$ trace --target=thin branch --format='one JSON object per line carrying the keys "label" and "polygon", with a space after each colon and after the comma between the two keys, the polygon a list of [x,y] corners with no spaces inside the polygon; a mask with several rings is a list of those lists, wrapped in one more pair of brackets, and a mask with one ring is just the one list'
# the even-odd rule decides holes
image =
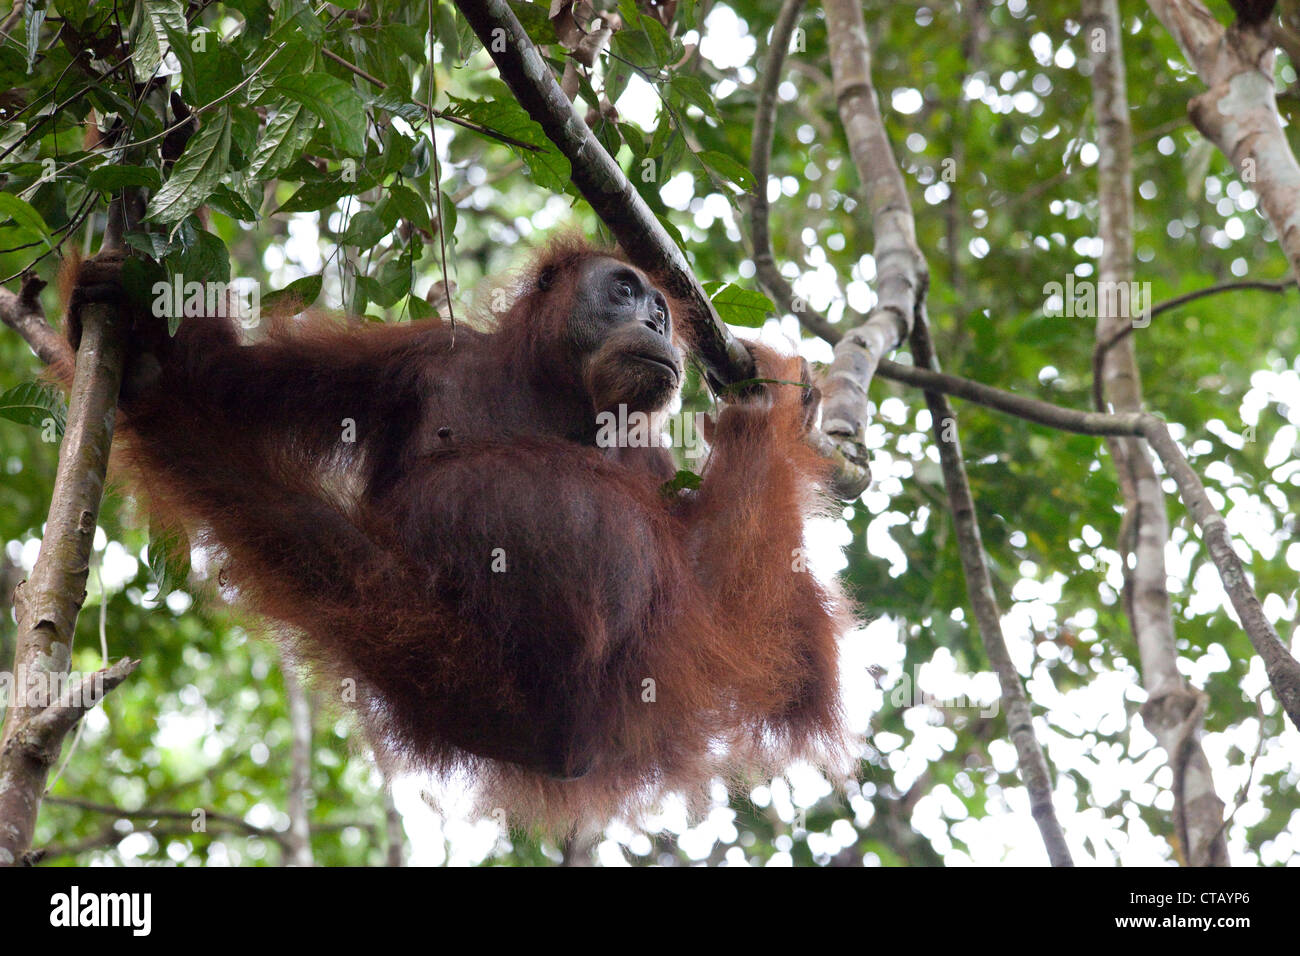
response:
{"label": "thin branch", "polygon": [[357,76],[367,81],[381,90],[385,90],[389,87],[386,83],[327,48],[323,48],[322,52],[325,57],[342,66]]}
{"label": "thin branch", "polygon": [[0,23],[0,34],[6,35],[10,34],[18,22],[22,19],[25,7],[24,0],[13,0],[12,7],[2,23]]}
{"label": "thin branch", "polygon": [[[156,835],[167,834],[194,836],[195,810],[201,810],[205,826],[215,824],[229,828],[229,832],[249,837],[269,839],[287,852],[291,842],[291,832],[255,825],[236,815],[214,811],[199,807],[189,810],[144,806],[134,810],[74,797],[46,796],[46,803],[103,815],[113,819],[139,822],[166,821],[185,824],[185,827],[169,828],[148,827],[130,832],[148,832]],[[89,849],[118,842],[128,834],[112,829],[115,839],[104,840],[103,835],[76,845],[43,848],[33,851],[47,857],[59,855],[74,855]],[[315,832],[336,832],[355,827],[376,834],[378,827],[374,822],[363,820],[340,820],[311,825]]]}
{"label": "thin branch", "polygon": [[1164,420],[1148,412],[1107,414],[1066,409],[959,378],[902,366],[882,367],[882,376],[951,394],[1036,423],[1076,433],[1094,435],[1133,435],[1145,438],[1162,461],[1166,472],[1175,480],[1186,508],[1206,539],[1207,548],[1246,633],[1262,659],[1273,690],[1294,724],[1300,729],[1300,664],[1292,657],[1263,612],[1230,539],[1224,519],[1210,501],[1203,484],[1171,436]]}
{"label": "thin branch", "polygon": [[34,275],[30,273],[24,277],[20,291],[16,294],[0,286],[0,320],[19,334],[37,356],[46,364],[52,364],[69,356],[70,350],[66,342],[48,323],[39,302],[39,294],[46,284]]}
{"label": "thin branch", "polygon": [[880,376],[953,395],[1032,422],[1075,433],[1094,435],[1131,435],[1145,437],[1178,487],[1180,496],[1196,525],[1201,529],[1208,551],[1245,631],[1264,664],[1272,689],[1293,723],[1300,729],[1300,664],[1289,653],[1266,616],[1232,544],[1223,516],[1212,505],[1201,481],[1170,434],[1164,420],[1148,411],[1107,414],[1066,409],[967,380],[912,367],[882,363]]}
{"label": "thin branch", "polygon": [[1294,277],[1275,281],[1261,280],[1242,280],[1225,282],[1199,290],[1194,290],[1161,302],[1152,307],[1150,314],[1153,318],[1164,312],[1201,298],[1226,292],[1244,290],[1256,290],[1276,292],[1283,292],[1296,287],[1297,281]]}
{"label": "thin branch", "polygon": [[[1052,802],[1052,779],[1047,760],[1034,732],[1031,707],[1019,674],[1011,658],[1002,628],[1001,617],[987,564],[975,506],[964,464],[956,419],[947,397],[939,391],[925,392],[955,529],[968,595],[977,626],[991,668],[997,678],[1009,736],[1017,752],[1020,775],[1029,797],[1031,813],[1038,827],[1052,866],[1073,866],[1072,858]],[[933,366],[937,363],[923,310],[910,335],[914,357]]]}
{"label": "thin branch", "polygon": [[1255,698],[1257,721],[1259,731],[1255,749],[1249,761],[1246,778],[1237,792],[1232,809],[1224,818],[1216,835],[1216,839],[1224,833],[1240,809],[1245,805],[1254,776],[1257,762],[1262,754],[1266,738],[1264,727],[1266,718],[1262,707],[1262,695]]}
{"label": "thin branch", "polygon": [[[1244,290],[1256,290],[1280,293],[1296,287],[1298,281],[1293,278],[1278,280],[1244,280],[1230,281],[1182,294],[1161,302],[1151,308],[1148,318],[1153,318],[1165,312],[1202,298],[1223,293]],[[1130,318],[1095,345],[1092,359],[1093,373],[1094,405],[1099,408],[1105,407],[1101,389],[1102,370],[1106,354],[1123,339],[1135,330]]]}
{"label": "thin branch", "polygon": [[290,662],[282,658],[282,669],[291,729],[291,744],[290,775],[287,784],[287,809],[290,822],[285,841],[286,851],[290,865],[308,867],[314,865],[311,843],[312,830],[308,810],[311,782],[312,750],[312,719],[310,699],[306,690]]}
{"label": "thin branch", "polygon": [[879,377],[961,398],[1009,415],[1058,430],[1093,436],[1120,435],[1140,434],[1139,415],[1087,412],[1056,405],[979,383],[972,380],[911,365],[905,365],[886,360],[880,364]]}
{"label": "thin branch", "polygon": [[825,376],[823,427],[850,460],[866,463],[865,433],[869,402],[867,389],[880,361],[905,341],[924,302],[929,280],[928,266],[916,240],[914,219],[907,188],[887,135],[871,73],[871,56],[861,3],[856,0],[824,0],[833,86],[840,120],[861,185],[872,226],[877,300],[864,322],[846,333],[834,349],[834,358]]}
{"label": "thin branch", "polygon": [[1175,481],[1190,515],[1202,531],[1206,546],[1245,631],[1264,664],[1267,676],[1279,701],[1295,726],[1300,729],[1300,664],[1290,654],[1265,614],[1233,545],[1224,519],[1211,502],[1200,479],[1170,434],[1163,419],[1145,413],[1141,418],[1143,435],[1161,459],[1166,471]]}
{"label": "thin branch", "polygon": [[16,729],[10,741],[10,745],[25,749],[31,758],[52,760],[56,758],[63,738],[89,710],[126,679],[138,666],[141,661],[124,658],[113,665],[82,677],[79,681],[67,687],[58,699],[41,710]]}
{"label": "thin branch", "polygon": [[760,76],[751,145],[750,167],[756,183],[755,190],[749,200],[750,228],[756,277],[783,310],[793,314],[805,328],[833,345],[843,336],[826,318],[796,301],[793,290],[776,265],[769,227],[770,208],[768,191],[778,89],[795,25],[804,5],[804,0],[784,0],[772,30],[768,57]]}
{"label": "thin branch", "polygon": [[[191,823],[195,820],[194,811],[148,807],[132,810],[73,797],[47,796],[45,802],[110,816],[116,819],[137,821],[164,820]],[[202,811],[203,821],[225,824],[249,836],[268,838],[282,844],[287,841],[287,833],[254,825],[235,815],[195,808]]]}

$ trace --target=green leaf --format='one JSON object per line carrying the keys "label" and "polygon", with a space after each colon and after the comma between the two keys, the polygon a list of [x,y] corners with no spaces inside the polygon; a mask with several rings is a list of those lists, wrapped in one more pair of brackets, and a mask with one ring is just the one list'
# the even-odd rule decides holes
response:
{"label": "green leaf", "polygon": [[185,282],[218,283],[228,283],[231,275],[229,252],[219,237],[210,232],[199,231],[191,244],[168,257],[167,264],[171,273],[181,275]]}
{"label": "green leaf", "polygon": [[179,244],[155,232],[130,231],[125,235],[125,242],[129,247],[139,250],[152,259],[160,260],[179,248]]}
{"label": "green leaf", "polygon": [[438,225],[440,230],[447,238],[449,244],[454,243],[454,237],[458,220],[459,211],[449,194],[444,191],[441,196],[441,221]]}
{"label": "green leaf", "polygon": [[707,150],[696,154],[701,162],[709,169],[729,181],[738,185],[747,192],[752,192],[755,187],[755,180],[750,170],[731,156],[715,151]]}
{"label": "green leaf", "polygon": [[663,64],[648,36],[642,32],[624,29],[615,33],[611,39],[610,46],[611,51],[615,56],[632,64],[639,69],[655,73]]}
{"label": "green leaf", "polygon": [[512,99],[496,99],[488,101],[453,100],[455,113],[489,129],[499,132],[519,141],[538,147],[536,151],[513,148],[524,161],[537,185],[554,192],[563,192],[569,187],[571,172],[569,162],[546,136],[539,125]]}
{"label": "green leaf", "polygon": [[438,5],[436,20],[435,34],[443,49],[443,65],[449,68],[460,63],[462,55],[462,49],[460,41],[460,28],[463,21],[456,14],[452,4],[443,2]]}
{"label": "green leaf", "polygon": [[372,106],[400,117],[409,123],[415,124],[423,121],[426,113],[425,107],[413,102],[409,99],[399,96],[395,96],[387,91],[382,94],[370,97],[369,101]]}
{"label": "green leaf", "polygon": [[91,171],[86,178],[87,185],[105,194],[113,194],[124,188],[144,188],[155,192],[161,185],[161,173],[154,167],[118,165],[107,163]]}
{"label": "green leaf", "polygon": [[310,5],[302,0],[282,0],[276,7],[269,40],[274,43],[304,38],[314,44],[320,42],[324,35],[324,26],[321,21],[314,13]]}
{"label": "green leaf", "polygon": [[401,165],[400,172],[403,177],[410,179],[418,178],[424,176],[431,164],[431,158],[429,140],[421,134],[414,142],[409,150],[407,159]]}
{"label": "green leaf", "polygon": [[411,318],[415,320],[427,319],[433,317],[436,313],[433,307],[425,299],[413,294],[407,297],[406,306]]}
{"label": "green leaf", "polygon": [[592,130],[604,149],[612,156],[616,156],[621,145],[621,138],[618,125],[601,115]]}
{"label": "green leaf", "polygon": [[86,19],[89,7],[89,0],[58,0],[53,5],[59,14],[63,18],[75,27],[79,27]]}
{"label": "green leaf", "polygon": [[136,5],[131,25],[132,47],[132,65],[137,81],[143,82],[154,78],[162,66],[165,55],[172,47],[169,31],[178,37],[188,37],[188,25],[181,0],[141,0]]}
{"label": "green leaf", "polygon": [[306,107],[318,116],[324,124],[330,142],[345,155],[357,157],[364,155],[366,123],[365,106],[360,95],[351,84],[324,73],[317,72],[304,75],[281,76],[273,87]]}
{"label": "green leaf", "polygon": [[62,436],[66,422],[66,407],[62,395],[53,387],[39,382],[28,382],[12,388],[0,395],[0,417],[35,428],[44,428],[47,421],[52,421],[57,435]]}
{"label": "green leaf", "polygon": [[226,171],[230,152],[231,118],[229,109],[224,109],[217,113],[207,115],[203,126],[190,140],[168,179],[150,200],[145,218],[168,224],[179,222],[202,205],[208,198]]}
{"label": "green leaf", "polygon": [[663,24],[656,18],[639,13],[637,0],[620,0],[619,9],[626,25],[625,29],[637,29],[650,44],[654,55],[654,62],[658,65],[662,65],[668,61],[673,51],[673,44]]}
{"label": "green leaf", "polygon": [[516,0],[509,5],[532,41],[539,46],[550,46],[559,42],[554,26],[549,17],[547,8],[541,4]]}
{"label": "green leaf", "polygon": [[299,313],[310,307],[320,295],[324,278],[318,274],[305,276],[293,281],[283,288],[267,294],[261,301],[261,307],[264,314],[291,316]]}
{"label": "green leaf", "polygon": [[405,255],[384,262],[375,278],[375,285],[369,290],[372,301],[384,308],[392,307],[404,296],[412,294],[412,278],[409,261]]}
{"label": "green leaf", "polygon": [[208,203],[211,208],[235,220],[251,223],[258,221],[259,217],[258,211],[249,204],[246,199],[229,187],[223,184],[218,186],[209,198]]}
{"label": "green leaf", "polygon": [[643,157],[646,153],[646,142],[644,133],[637,125],[630,123],[619,123],[618,127],[623,139],[629,146],[636,157]]}
{"label": "green leaf", "polygon": [[408,161],[415,143],[413,139],[390,126],[382,134],[382,143],[378,148],[379,157],[378,168],[368,163],[368,168],[375,169],[376,178],[383,179],[401,169]]}
{"label": "green leaf", "polygon": [[41,39],[41,28],[46,17],[46,11],[43,6],[35,3],[23,3],[22,7],[26,37],[26,64],[27,72],[31,73],[40,49]]}
{"label": "green leaf", "polygon": [[717,120],[719,116],[715,102],[706,85],[698,77],[687,75],[675,75],[668,85],[669,99],[680,108],[686,105],[694,105],[703,111],[705,115]]}
{"label": "green leaf", "polygon": [[676,496],[681,491],[687,489],[696,490],[701,486],[702,482],[701,476],[689,470],[679,470],[673,478],[663,484],[660,490],[663,495],[670,497]]}
{"label": "green leaf", "polygon": [[11,193],[0,193],[0,216],[6,216],[12,219],[17,226],[30,231],[41,237],[49,248],[53,249],[53,241],[49,228],[40,213],[26,201]]}
{"label": "green leaf", "polygon": [[250,178],[268,180],[276,177],[299,157],[314,132],[316,124],[313,114],[300,103],[281,100],[274,105],[275,114],[268,122],[251,159],[247,174]]}
{"label": "green leaf", "polygon": [[[249,83],[249,101],[258,105],[264,105],[277,79],[282,76],[305,74],[315,69],[319,46],[298,36],[290,36],[283,41],[283,46],[269,40],[262,43],[248,59],[253,65],[265,63],[260,73],[254,74]],[[283,98],[275,97],[277,102]]]}
{"label": "green leaf", "polygon": [[431,229],[431,219],[427,206],[417,193],[409,187],[400,184],[390,187],[388,195],[389,200],[402,217],[422,229]]}
{"label": "green leaf", "polygon": [[745,289],[734,284],[729,284],[711,299],[722,321],[735,325],[754,328],[762,327],[768,316],[776,311],[775,306],[769,298],[761,293]]}
{"label": "green leaf", "polygon": [[391,226],[385,223],[376,211],[367,209],[359,212],[351,218],[346,229],[339,238],[339,242],[348,245],[353,245],[365,250],[372,248],[391,231]]}
{"label": "green leaf", "polygon": [[424,63],[426,54],[426,43],[424,31],[408,24],[396,23],[381,26],[379,32],[383,42],[389,43],[411,60],[417,63]]}
{"label": "green leaf", "polygon": [[275,213],[284,213],[322,210],[331,206],[344,196],[363,190],[361,183],[336,182],[308,183],[299,188],[293,195],[276,209]]}
{"label": "green leaf", "polygon": [[152,580],[158,587],[157,597],[163,597],[172,591],[184,586],[188,578],[191,566],[189,540],[181,529],[161,528],[151,525],[147,550],[148,562]]}

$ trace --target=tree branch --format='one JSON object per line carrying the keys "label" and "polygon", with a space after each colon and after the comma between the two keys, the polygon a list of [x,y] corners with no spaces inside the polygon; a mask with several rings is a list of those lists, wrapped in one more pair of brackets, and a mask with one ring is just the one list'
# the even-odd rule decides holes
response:
{"label": "tree branch", "polygon": [[63,739],[82,717],[110,692],[122,683],[138,666],[141,661],[123,658],[111,666],[84,676],[74,684],[67,687],[59,698],[42,709],[19,727],[8,744],[26,750],[29,757],[53,763]]}
{"label": "tree branch", "polygon": [[[840,333],[822,316],[794,296],[793,290],[777,268],[771,246],[767,192],[776,102],[776,92],[794,27],[803,6],[803,0],[785,0],[779,12],[772,34],[768,61],[761,75],[751,148],[751,167],[756,183],[755,191],[750,198],[750,221],[757,278],[781,310],[795,315],[803,326],[833,344],[841,338]],[[835,442],[823,432],[815,432],[809,437],[819,453],[833,461],[832,492],[843,501],[855,501],[871,483],[870,465],[864,460],[851,460]]]}
{"label": "tree branch", "polygon": [[694,350],[704,367],[710,387],[718,393],[727,385],[754,377],[753,358],[721,321],[685,258],[618,165],[594,136],[565,94],[505,0],[456,0],[457,6],[495,62],[501,76],[526,111],[570,162],[572,182],[617,240],[634,264],[658,277],[669,294],[688,303],[684,324],[691,329]]}
{"label": "tree branch", "polygon": [[[113,431],[114,413],[126,351],[127,323],[114,305],[92,304],[83,311],[83,336],[77,355],[68,415],[44,537],[32,575],[16,592],[18,636],[13,673],[22,676],[17,685],[24,689],[30,680],[54,682],[67,674],[76,619],[84,600],[90,555],[100,507]],[[7,713],[0,745],[0,860],[0,865],[18,865],[29,847],[48,772],[62,736],[75,721],[71,711],[56,705],[53,710],[21,693]],[[121,198],[112,204],[120,210]]]}
{"label": "tree branch", "polygon": [[[1186,861],[1195,866],[1227,864],[1227,846],[1219,831],[1225,807],[1215,792],[1210,765],[1199,742],[1205,702],[1180,673],[1164,555],[1170,533],[1164,494],[1145,443],[1135,438],[1109,438],[1107,444],[1118,472],[1125,508],[1118,545],[1125,580],[1124,605],[1139,652],[1142,682],[1148,696],[1141,718],[1165,751],[1173,777],[1174,819]],[[1127,291],[1133,282],[1133,193],[1131,167],[1132,141],[1117,0],[1083,0],[1082,19],[1085,34],[1093,38],[1089,45],[1099,150],[1098,181],[1102,251],[1098,265],[1098,282]],[[1115,329],[1121,322],[1117,297],[1099,296],[1094,365],[1094,400],[1102,412],[1101,396],[1108,396],[1117,411],[1142,412],[1141,381],[1132,338],[1117,349]]]}
{"label": "tree branch", "polygon": [[[867,404],[867,385],[883,358],[909,334],[916,365],[938,372],[938,362],[929,335],[925,306],[929,269],[915,239],[915,226],[905,186],[885,132],[870,74],[870,53],[861,8],[855,0],[825,0],[834,84],[842,122],[859,175],[866,186],[875,239],[878,302],[863,325],[853,330],[836,346],[828,384],[827,432],[849,445],[862,446]],[[1035,736],[1029,702],[1007,648],[983,548],[975,507],[964,467],[955,417],[945,395],[929,390],[924,394],[929,408],[957,538],[969,600],[991,668],[998,678],[1008,734],[1017,752],[1020,777],[1028,792],[1032,813],[1053,866],[1071,866],[1072,859],[1052,803],[1052,781],[1046,758]]]}
{"label": "tree branch", "polygon": [[873,230],[877,301],[862,324],[846,332],[835,348],[835,356],[827,372],[823,406],[823,427],[850,460],[866,463],[868,457],[864,444],[869,384],[880,362],[906,339],[924,302],[929,280],[928,267],[915,239],[915,226],[906,186],[887,137],[871,75],[871,57],[861,4],[855,0],[825,0],[833,83],[840,119],[865,195]]}
{"label": "tree branch", "polygon": [[1245,631],[1264,664],[1267,675],[1275,694],[1294,725],[1300,729],[1300,665],[1281,642],[1274,627],[1265,615],[1229,536],[1225,520],[1211,502],[1200,479],[1172,438],[1164,421],[1149,413],[1141,416],[1141,432],[1161,459],[1166,471],[1178,485],[1182,499],[1196,524],[1201,528],[1208,550]]}
{"label": "tree branch", "polygon": [[311,843],[311,825],[308,810],[308,802],[311,786],[312,740],[312,719],[310,699],[291,662],[282,655],[282,673],[284,680],[291,732],[291,771],[287,786],[288,793],[287,806],[290,823],[284,844],[290,865],[306,867],[314,866]]}
{"label": "tree branch", "polygon": [[783,310],[795,315],[804,328],[834,345],[843,335],[825,317],[797,302],[793,290],[776,265],[769,227],[770,209],[768,191],[778,89],[795,25],[804,6],[804,0],[784,0],[772,30],[767,61],[761,70],[751,143],[750,167],[756,182],[755,192],[749,197],[750,227],[756,276],[761,284]]}
{"label": "tree branch", "polygon": [[[1152,307],[1148,318],[1153,318],[1165,312],[1201,298],[1228,292],[1244,290],[1256,290],[1282,293],[1297,286],[1297,279],[1290,278],[1279,280],[1240,280],[1221,283],[1175,296]],[[1135,330],[1130,318],[1118,326],[1107,336],[1098,340],[1094,348],[1093,361],[1094,405],[1100,409],[1105,406],[1101,388],[1103,363],[1109,350]]]}
{"label": "tree branch", "polygon": [[1233,165],[1245,184],[1259,196],[1260,205],[1277,234],[1279,243],[1296,275],[1300,278],[1300,167],[1283,130],[1277,107],[1273,76],[1275,53],[1271,17],[1254,23],[1239,21],[1226,30],[1199,0],[1149,0],[1149,6],[1176,40],[1208,89],[1189,102],[1189,113],[1196,128],[1219,148]]}
{"label": "tree branch", "polygon": [[70,348],[58,332],[49,325],[40,306],[39,294],[46,284],[32,273],[23,278],[20,292],[16,294],[0,286],[0,320],[19,334],[37,356],[46,364],[51,364],[70,356]]}

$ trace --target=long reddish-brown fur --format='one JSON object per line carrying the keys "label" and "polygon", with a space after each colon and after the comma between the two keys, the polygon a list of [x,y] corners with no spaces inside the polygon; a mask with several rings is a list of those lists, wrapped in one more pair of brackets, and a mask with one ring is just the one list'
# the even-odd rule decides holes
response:
{"label": "long reddish-brown fur", "polygon": [[[851,623],[843,595],[797,567],[806,517],[821,509],[826,467],[802,439],[807,408],[803,388],[771,386],[766,400],[727,405],[719,415],[700,489],[671,497],[662,493],[663,458],[613,457],[587,440],[592,409],[558,343],[580,263],[603,252],[567,241],[549,246],[530,271],[557,277],[545,291],[530,282],[491,333],[436,322],[348,327],[320,316],[278,324],[264,341],[245,347],[229,319],[187,319],[174,339],[160,344],[161,378],[137,395],[124,394],[119,432],[129,473],[155,514],[213,549],[226,595],[295,632],[294,649],[330,694],[356,685],[356,707],[382,761],[442,774],[466,770],[479,783],[483,809],[504,808],[517,822],[564,826],[637,813],[667,792],[699,793],[713,776],[773,770],[798,757],[842,769],[847,758],[837,679],[837,638]],[[755,347],[762,376],[798,381],[801,362]],[[356,443],[344,442],[345,420],[355,421]],[[563,781],[548,766],[587,773]]]}

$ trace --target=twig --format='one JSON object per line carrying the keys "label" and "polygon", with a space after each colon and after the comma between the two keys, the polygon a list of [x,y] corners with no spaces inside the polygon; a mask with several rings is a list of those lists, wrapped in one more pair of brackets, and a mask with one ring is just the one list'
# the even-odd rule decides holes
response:
{"label": "twig", "polygon": [[760,283],[776,301],[781,309],[794,315],[804,328],[834,345],[842,335],[824,316],[796,301],[793,290],[776,265],[769,226],[770,206],[767,196],[778,89],[787,52],[795,25],[804,5],[804,0],[784,0],[773,26],[767,60],[761,73],[751,144],[750,168],[755,180],[755,190],[749,200],[750,226],[756,275]]}
{"label": "twig", "polygon": [[46,284],[32,273],[24,277],[20,292],[16,294],[0,286],[0,321],[17,332],[45,364],[52,364],[69,356],[70,350],[66,342],[47,322],[39,302],[39,294]]}
{"label": "twig", "polygon": [[[1253,290],[1276,292],[1281,293],[1297,286],[1297,280],[1292,278],[1273,281],[1267,280],[1249,280],[1229,281],[1179,295],[1157,304],[1150,309],[1149,318],[1153,318],[1164,312],[1201,298],[1232,291]],[[1120,341],[1133,332],[1135,327],[1131,319],[1125,322],[1104,339],[1098,341],[1094,349],[1092,361],[1094,405],[1100,409],[1105,407],[1101,381],[1106,354]]]}
{"label": "twig", "polygon": [[1232,809],[1223,820],[1215,839],[1221,837],[1234,818],[1237,813],[1245,804],[1252,783],[1257,762],[1262,754],[1266,737],[1264,729],[1265,717],[1262,701],[1262,695],[1258,695],[1255,699],[1257,722],[1259,730],[1255,749],[1249,761],[1247,777],[1237,792]]}

